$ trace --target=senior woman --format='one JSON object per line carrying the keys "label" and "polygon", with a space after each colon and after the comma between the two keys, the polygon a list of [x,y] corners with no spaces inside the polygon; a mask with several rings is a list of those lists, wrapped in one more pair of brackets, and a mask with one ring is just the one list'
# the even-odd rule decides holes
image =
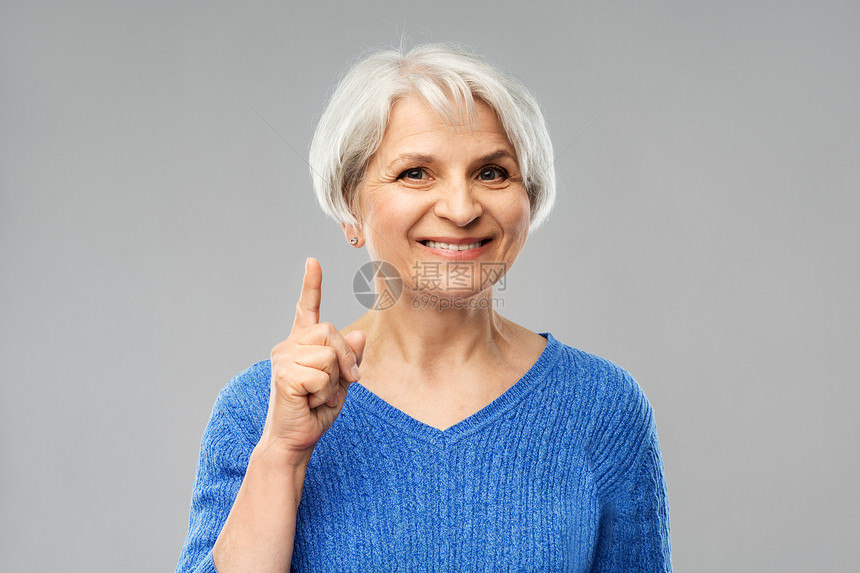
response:
{"label": "senior woman", "polygon": [[505,319],[492,307],[493,286],[520,254],[529,232],[546,218],[555,194],[552,148],[538,103],[520,83],[462,48],[430,43],[403,53],[393,50],[374,53],[354,65],[337,87],[315,131],[310,157],[314,187],[323,210],[341,223],[347,242],[385,265],[387,276],[377,275],[379,293],[395,272],[403,279],[401,296],[371,310],[342,330],[320,319],[322,270],[316,259],[308,258],[291,334],[273,348],[269,357],[236,376],[219,394],[202,441],[188,535],[177,571],[494,571],[670,571],[669,528],[665,484],[652,409],[634,379],[619,366]]}

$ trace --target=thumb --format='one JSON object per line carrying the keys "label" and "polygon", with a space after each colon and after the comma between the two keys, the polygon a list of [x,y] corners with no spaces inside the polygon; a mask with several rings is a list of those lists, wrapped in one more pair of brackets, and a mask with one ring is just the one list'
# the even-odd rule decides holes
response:
{"label": "thumb", "polygon": [[360,365],[362,360],[367,338],[365,333],[360,330],[355,330],[345,335],[344,338],[347,343],[355,354],[357,360],[357,364]]}

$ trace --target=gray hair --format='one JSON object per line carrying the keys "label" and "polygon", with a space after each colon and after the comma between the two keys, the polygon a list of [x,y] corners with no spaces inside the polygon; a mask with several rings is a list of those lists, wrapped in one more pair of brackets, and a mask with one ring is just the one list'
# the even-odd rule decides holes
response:
{"label": "gray hair", "polygon": [[506,74],[485,60],[456,45],[435,43],[416,46],[404,54],[402,50],[390,49],[375,52],[361,59],[350,68],[338,84],[318,124],[310,147],[309,160],[314,189],[319,203],[326,215],[346,225],[357,225],[357,195],[369,160],[380,146],[393,105],[401,98],[411,94],[418,94],[441,116],[453,124],[458,110],[452,109],[451,100],[460,108],[465,107],[469,118],[475,117],[475,97],[494,110],[516,154],[530,204],[530,226],[534,230],[546,219],[554,203],[556,191],[552,144],[538,103],[520,81]]}

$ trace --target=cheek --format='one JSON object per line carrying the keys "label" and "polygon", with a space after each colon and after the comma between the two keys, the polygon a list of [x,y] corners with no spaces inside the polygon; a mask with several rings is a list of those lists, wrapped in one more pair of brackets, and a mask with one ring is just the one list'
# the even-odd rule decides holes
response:
{"label": "cheek", "polygon": [[384,258],[397,258],[397,252],[402,251],[404,243],[408,241],[410,231],[416,220],[413,211],[391,199],[374,201],[370,198],[366,201],[364,212],[366,216],[365,223],[366,237],[372,250]]}
{"label": "cheek", "polygon": [[389,232],[402,235],[408,232],[430,208],[431,204],[422,199],[390,189],[388,193],[375,195],[368,194],[365,211],[372,223],[380,234],[385,234]]}
{"label": "cheek", "polygon": [[518,235],[523,235],[523,241],[528,231],[530,218],[530,203],[527,197],[523,194],[510,203],[501,211],[502,223],[509,231]]}

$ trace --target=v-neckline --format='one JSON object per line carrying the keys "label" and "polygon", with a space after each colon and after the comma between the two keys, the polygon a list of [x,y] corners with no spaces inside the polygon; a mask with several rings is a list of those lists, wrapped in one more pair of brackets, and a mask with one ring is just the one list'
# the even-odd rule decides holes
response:
{"label": "v-neckline", "polygon": [[548,333],[538,333],[547,339],[547,344],[538,359],[518,381],[494,400],[480,410],[443,430],[430,425],[412,417],[384,400],[358,382],[351,385],[348,394],[347,406],[358,406],[390,424],[397,426],[410,435],[432,442],[450,442],[474,433],[516,404],[541,382],[557,359],[562,345]]}

